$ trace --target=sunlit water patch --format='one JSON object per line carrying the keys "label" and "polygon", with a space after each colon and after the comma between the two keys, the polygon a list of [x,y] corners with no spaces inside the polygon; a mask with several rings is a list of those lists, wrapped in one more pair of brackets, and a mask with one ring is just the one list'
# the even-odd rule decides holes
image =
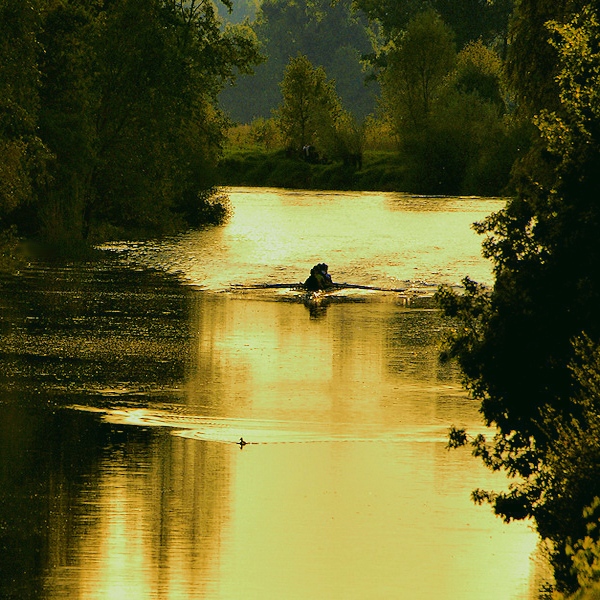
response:
{"label": "sunlit water patch", "polygon": [[491,283],[491,267],[481,256],[481,239],[470,226],[502,207],[505,202],[498,199],[425,197],[394,193],[322,192],[245,188],[233,188],[230,192],[234,215],[225,227],[192,232],[159,242],[106,243],[102,248],[120,254],[127,264],[138,266],[143,264],[177,274],[188,284],[210,290],[228,290],[231,286],[304,281],[313,265],[319,262],[327,262],[335,281],[394,289],[421,290],[442,284],[458,285],[467,274],[476,281]]}

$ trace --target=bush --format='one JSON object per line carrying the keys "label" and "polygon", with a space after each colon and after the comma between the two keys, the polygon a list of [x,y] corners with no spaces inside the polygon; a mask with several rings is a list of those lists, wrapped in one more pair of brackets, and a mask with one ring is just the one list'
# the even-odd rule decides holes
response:
{"label": "bush", "polygon": [[384,191],[404,191],[405,168],[400,163],[397,153],[391,152],[365,152],[362,169],[338,162],[325,164],[318,163],[314,164],[306,162],[296,156],[290,156],[282,151],[270,152],[246,149],[242,150],[228,151],[218,167],[217,176],[220,185],[237,186],[266,186],[307,189],[330,189]]}

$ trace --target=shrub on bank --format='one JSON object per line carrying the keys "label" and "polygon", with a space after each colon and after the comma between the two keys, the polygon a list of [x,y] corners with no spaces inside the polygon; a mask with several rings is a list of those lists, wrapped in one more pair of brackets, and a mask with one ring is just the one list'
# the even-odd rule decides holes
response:
{"label": "shrub on bank", "polygon": [[296,156],[291,156],[283,151],[267,151],[257,148],[228,150],[218,166],[217,174],[219,185],[296,188],[301,189],[329,189],[379,191],[405,191],[404,171],[395,152],[365,152],[361,169],[340,162],[318,163],[309,163]]}

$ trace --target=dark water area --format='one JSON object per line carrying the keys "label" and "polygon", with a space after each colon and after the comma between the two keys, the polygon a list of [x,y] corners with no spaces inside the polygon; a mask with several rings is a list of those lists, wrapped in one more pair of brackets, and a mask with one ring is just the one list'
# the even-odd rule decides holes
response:
{"label": "dark water area", "polygon": [[94,484],[100,464],[107,455],[126,452],[133,461],[144,463],[156,442],[156,434],[142,428],[119,428],[99,423],[95,415],[72,411],[69,406],[75,403],[99,406],[117,396],[124,402],[134,402],[139,395],[169,401],[183,380],[189,351],[189,292],[172,278],[148,271],[133,271],[109,262],[61,267],[39,265],[12,276],[3,276],[0,287],[0,513],[0,598],[45,598],[44,581],[48,566],[62,561],[70,563],[68,540],[79,535],[80,521],[93,518],[93,514],[82,514],[82,503],[72,504]]}
{"label": "dark water area", "polygon": [[23,272],[2,282],[2,316],[3,358],[0,374],[0,385],[7,389],[29,387],[59,392],[65,387],[87,393],[95,391],[85,386],[100,388],[107,383],[121,382],[126,390],[142,389],[145,384],[161,381],[168,387],[170,381],[181,381],[184,367],[181,352],[189,338],[189,294],[174,278],[170,280],[156,273],[120,268],[108,265],[93,266],[89,269],[74,267],[67,269],[41,268]]}
{"label": "dark water area", "polygon": [[[340,248],[335,267],[349,279],[357,277],[356,250],[341,236],[346,235],[375,266],[360,284],[405,285],[419,291],[412,295],[347,290],[321,303],[307,303],[296,290],[254,289],[251,284],[289,276],[280,266],[289,263],[296,279],[312,261],[303,238],[294,246],[289,234],[280,242],[262,231],[273,225],[253,215],[263,206],[286,233],[288,214],[298,232],[313,226],[299,217],[311,201],[309,196],[242,191],[235,219],[223,229],[194,232],[166,242],[111,244],[96,262],[65,264],[32,264],[0,282],[0,599],[251,599],[459,599],[535,600],[545,578],[544,566],[536,551],[536,537],[526,523],[503,524],[485,507],[474,506],[468,497],[475,487],[500,489],[507,485],[502,477],[487,471],[466,451],[448,452],[445,447],[449,425],[466,426],[472,433],[485,432],[475,405],[464,392],[456,366],[438,361],[440,340],[448,324],[421,292],[431,290],[440,277],[457,278],[455,264],[477,264],[468,238],[445,248],[453,260],[441,261],[433,245],[441,242],[438,227],[431,243],[421,235],[421,262],[413,268],[406,258],[414,245],[399,248],[403,260],[380,261],[382,250],[339,226],[338,239],[321,242]],[[355,204],[361,231],[371,211],[382,221],[404,215],[395,204],[367,197],[369,205]],[[406,212],[412,223],[432,216],[412,204]],[[489,205],[470,199],[466,222]],[[461,204],[453,200],[450,211],[460,233]],[[339,211],[337,200],[317,199],[322,210]],[[384,242],[392,247],[393,229],[389,224]],[[242,436],[249,444],[242,449],[236,444]],[[322,256],[334,250],[310,248]],[[248,285],[227,289],[227,282]]]}

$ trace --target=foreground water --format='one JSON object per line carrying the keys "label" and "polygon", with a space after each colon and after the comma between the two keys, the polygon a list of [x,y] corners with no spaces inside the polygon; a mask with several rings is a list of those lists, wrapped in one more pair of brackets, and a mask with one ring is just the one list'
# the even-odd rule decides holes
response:
{"label": "foreground water", "polygon": [[[502,206],[497,200],[420,198],[394,195],[349,195],[240,189],[231,192],[235,213],[228,225],[153,243],[107,244],[104,260],[92,264],[34,265],[2,281],[0,399],[0,598],[336,599],[535,599],[544,576],[535,554],[536,538],[526,523],[506,525],[468,499],[473,488],[505,487],[503,479],[487,472],[467,451],[446,451],[447,428],[452,424],[482,431],[476,406],[463,393],[455,367],[438,363],[439,339],[446,326],[428,298],[439,283],[457,284],[466,273],[480,281],[490,281],[490,268],[480,256],[480,242],[468,225]],[[259,284],[302,280],[312,264],[326,259],[336,280],[401,291],[346,290],[321,303],[305,304],[294,289],[254,289]],[[236,443],[241,436],[249,443],[242,449]]]}

